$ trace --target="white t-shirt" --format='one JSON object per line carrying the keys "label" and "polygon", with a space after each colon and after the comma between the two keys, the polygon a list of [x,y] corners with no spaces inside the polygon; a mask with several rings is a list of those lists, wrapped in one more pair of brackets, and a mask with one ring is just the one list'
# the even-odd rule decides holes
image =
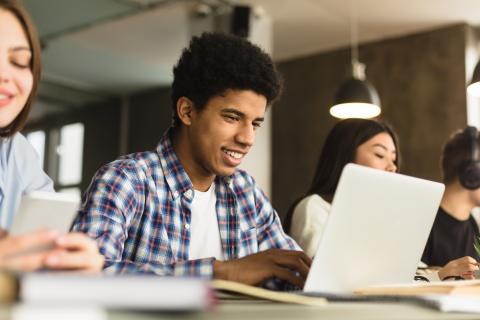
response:
{"label": "white t-shirt", "polygon": [[201,259],[202,258],[214,257],[218,260],[224,260],[221,244],[220,236],[216,211],[216,201],[215,186],[213,183],[205,193],[194,189],[194,196],[191,205],[190,237],[189,256],[189,260]]}
{"label": "white t-shirt", "polygon": [[290,234],[295,241],[299,244],[308,256],[313,257],[316,253],[319,243],[322,234],[331,209],[331,204],[324,200],[323,198],[316,194],[312,194],[299,202],[295,208],[293,213],[290,231]]}

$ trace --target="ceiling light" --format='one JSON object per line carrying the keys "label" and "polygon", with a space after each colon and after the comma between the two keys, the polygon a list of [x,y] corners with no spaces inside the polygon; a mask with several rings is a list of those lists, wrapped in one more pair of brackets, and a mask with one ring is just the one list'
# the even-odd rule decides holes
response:
{"label": "ceiling light", "polygon": [[380,100],[377,92],[373,86],[366,80],[365,73],[365,65],[359,62],[358,55],[358,47],[357,24],[355,10],[351,10],[351,53],[352,77],[344,82],[340,87],[335,95],[334,104],[330,109],[330,114],[335,117],[340,118],[372,118],[377,116],[381,113]]}

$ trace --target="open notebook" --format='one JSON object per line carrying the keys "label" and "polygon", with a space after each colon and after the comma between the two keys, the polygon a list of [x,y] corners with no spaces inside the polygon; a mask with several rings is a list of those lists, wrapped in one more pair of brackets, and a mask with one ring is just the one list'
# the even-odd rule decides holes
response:
{"label": "open notebook", "polygon": [[218,298],[227,300],[238,299],[259,299],[282,303],[298,304],[321,307],[326,305],[330,302],[372,302],[407,303],[435,309],[444,312],[457,312],[480,313],[480,280],[450,281],[435,283],[420,283],[404,284],[396,286],[376,286],[359,289],[355,294],[329,294],[307,293],[301,291],[295,292],[278,292],[264,289],[229,281],[219,280],[213,280],[212,285],[216,292]]}
{"label": "open notebook", "polygon": [[426,282],[417,282],[409,284],[385,285],[372,286],[363,288],[359,288],[355,290],[355,294],[360,295],[417,295],[438,294],[447,295],[478,296],[480,299],[480,280],[465,280],[455,281]]}

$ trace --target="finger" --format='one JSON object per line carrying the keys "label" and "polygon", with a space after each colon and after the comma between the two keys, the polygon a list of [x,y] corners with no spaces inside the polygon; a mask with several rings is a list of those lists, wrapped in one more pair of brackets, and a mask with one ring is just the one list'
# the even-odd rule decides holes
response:
{"label": "finger", "polygon": [[297,254],[308,267],[309,268],[311,267],[313,260],[308,255],[301,251],[297,251]]}
{"label": "finger", "polygon": [[475,279],[475,275],[473,274],[462,274],[462,278],[465,279],[471,280]]}
{"label": "finger", "polygon": [[462,272],[461,274],[462,276],[467,275],[465,276],[470,276],[474,275],[474,272],[473,272],[465,271],[467,272]]}
{"label": "finger", "polygon": [[[301,276],[305,279],[307,279],[308,274],[310,271],[310,269],[305,263],[302,259],[297,258],[293,257],[294,261],[286,261],[280,262],[280,266],[285,267],[292,269],[292,267],[295,271],[299,272]],[[289,262],[293,262],[289,265],[288,264]]]}
{"label": "finger", "polygon": [[272,271],[273,271],[273,276],[280,279],[288,282],[300,288],[304,288],[305,280],[300,277],[296,276],[295,273],[294,273],[287,269],[280,267],[274,267]]}
{"label": "finger", "polygon": [[6,257],[11,255],[18,254],[25,251],[40,247],[45,247],[49,245],[53,245],[54,241],[58,236],[57,232],[50,230],[42,230],[22,235],[18,236],[9,236],[0,240],[0,256]]}
{"label": "finger", "polygon": [[274,257],[274,263],[280,266],[298,271],[304,279],[306,279],[308,275],[309,271],[309,267],[299,256],[293,255],[286,255],[280,254]]}
{"label": "finger", "polygon": [[309,268],[311,265],[313,260],[307,255],[302,251],[290,250],[279,250],[277,251],[283,253],[286,255],[296,256],[304,261],[304,262]]}
{"label": "finger", "polygon": [[75,250],[91,252],[97,252],[97,246],[95,241],[87,236],[83,233],[75,232],[64,235],[56,240],[57,249],[58,248],[69,250]]}
{"label": "finger", "polygon": [[9,258],[5,258],[0,260],[0,268],[3,269],[13,271],[21,271],[25,272],[34,271],[43,268],[44,264],[43,263],[48,252],[37,252],[39,253],[34,253],[22,255],[17,255]]}
{"label": "finger", "polygon": [[81,270],[89,272],[93,272],[100,271],[103,265],[103,261],[102,256],[93,254],[83,251],[79,251],[71,252],[56,250],[56,251],[47,255],[44,261],[44,266],[50,269],[61,270]]}
{"label": "finger", "polygon": [[476,264],[465,264],[467,265],[463,265],[462,264],[461,269],[466,272],[467,271],[472,272],[480,269],[479,268]]}
{"label": "finger", "polygon": [[460,258],[464,261],[471,264],[477,264],[478,262],[473,258],[469,256],[465,256],[467,257]]}

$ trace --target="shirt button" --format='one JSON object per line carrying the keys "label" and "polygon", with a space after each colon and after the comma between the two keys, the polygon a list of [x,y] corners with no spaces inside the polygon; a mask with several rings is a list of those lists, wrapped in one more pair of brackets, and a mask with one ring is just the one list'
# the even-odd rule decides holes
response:
{"label": "shirt button", "polygon": [[189,198],[192,197],[192,190],[188,189],[190,190],[188,190],[185,192],[185,196]]}
{"label": "shirt button", "polygon": [[187,230],[191,229],[190,228],[190,226],[187,222],[185,225],[184,223],[184,228]]}

